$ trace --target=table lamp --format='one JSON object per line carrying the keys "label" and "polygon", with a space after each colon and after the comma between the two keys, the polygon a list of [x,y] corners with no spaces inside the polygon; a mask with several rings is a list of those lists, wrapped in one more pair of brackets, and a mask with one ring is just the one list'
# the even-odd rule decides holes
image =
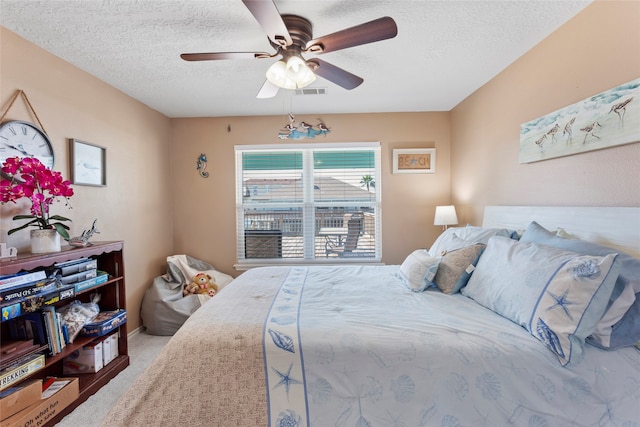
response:
{"label": "table lamp", "polygon": [[449,225],[453,225],[458,224],[458,221],[454,205],[450,205],[448,206],[437,206],[435,213],[434,225],[442,225],[445,231]]}

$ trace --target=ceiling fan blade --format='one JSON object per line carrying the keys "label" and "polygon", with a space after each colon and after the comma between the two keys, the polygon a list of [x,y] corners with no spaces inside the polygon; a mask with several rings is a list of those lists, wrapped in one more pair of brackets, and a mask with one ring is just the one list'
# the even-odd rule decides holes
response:
{"label": "ceiling fan blade", "polygon": [[365,81],[360,77],[320,59],[314,58],[306,62],[316,64],[316,68],[312,68],[315,74],[328,80],[348,90],[354,89]]}
{"label": "ceiling fan blade", "polygon": [[271,54],[263,52],[215,52],[213,53],[185,53],[180,55],[181,58],[186,61],[196,61],[215,60],[238,59],[244,59],[267,58],[275,56]]}
{"label": "ceiling fan blade", "polygon": [[245,5],[265,31],[271,41],[283,47],[291,45],[293,42],[286,26],[274,2],[270,0],[242,0]]}
{"label": "ceiling fan blade", "polygon": [[277,95],[279,88],[279,87],[275,85],[268,80],[265,80],[265,81],[263,85],[259,91],[256,97],[257,98],[262,99],[271,98]]}
{"label": "ceiling fan blade", "polygon": [[352,27],[309,41],[306,46],[306,51],[317,53],[324,53],[392,38],[397,35],[397,26],[394,20],[390,17],[384,17]]}

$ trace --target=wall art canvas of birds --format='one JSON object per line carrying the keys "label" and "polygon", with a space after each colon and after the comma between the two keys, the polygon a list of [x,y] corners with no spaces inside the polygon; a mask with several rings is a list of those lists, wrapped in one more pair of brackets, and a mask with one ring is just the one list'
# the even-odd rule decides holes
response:
{"label": "wall art canvas of birds", "polygon": [[553,112],[537,118],[521,125],[520,134],[519,163],[529,163],[632,143],[640,142],[640,78],[638,78]]}

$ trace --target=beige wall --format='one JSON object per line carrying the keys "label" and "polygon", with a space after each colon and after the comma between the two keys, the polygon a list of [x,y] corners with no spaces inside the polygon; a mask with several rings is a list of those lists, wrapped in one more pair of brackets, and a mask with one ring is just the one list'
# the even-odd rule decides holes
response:
{"label": "beige wall", "polygon": [[[441,230],[432,224],[435,205],[456,203],[461,222],[480,223],[485,204],[616,206],[640,206],[640,143],[530,164],[518,164],[518,145],[520,124],[640,76],[639,2],[598,2],[593,4],[450,112],[332,115],[322,117],[333,132],[313,142],[381,141],[382,147],[383,237],[383,262],[399,264],[412,249],[429,246]],[[76,186],[72,210],[63,213],[73,218],[72,235],[78,235],[98,217],[101,240],[125,240],[129,320],[131,330],[139,326],[139,305],[153,278],[165,272],[167,255],[186,253],[214,264],[218,269],[235,276],[234,144],[281,143],[276,134],[288,122],[287,116],[170,119],[0,27],[0,104],[4,107],[18,88],[26,91],[55,147],[56,169],[68,176],[68,137],[81,139],[107,148],[108,184],[105,188]],[[437,173],[424,175],[391,175],[393,148],[433,148],[437,150]],[[0,206],[0,240],[25,250],[28,246],[27,232],[7,237],[7,230],[14,227],[10,217],[26,211],[26,204]],[[4,119],[34,120],[20,100]],[[210,178],[201,178],[195,169],[199,153],[208,154]],[[295,117],[315,124],[315,117]]]}
{"label": "beige wall", "polygon": [[[3,113],[17,89],[22,89],[27,95],[54,147],[55,159],[54,169],[69,177],[68,138],[75,138],[105,147],[107,155],[107,187],[74,186],[75,195],[71,199],[72,210],[67,210],[62,203],[54,206],[55,212],[72,219],[71,236],[80,235],[97,217],[100,234],[94,236],[93,240],[124,240],[127,295],[130,331],[140,326],[139,307],[144,293],[153,277],[166,272],[163,263],[172,250],[172,227],[171,204],[168,188],[171,184],[169,153],[171,123],[169,119],[99,80],[37,47],[4,28],[0,28],[0,101]],[[0,240],[23,250],[29,250],[29,231],[23,231],[7,236],[7,231],[16,226],[11,219],[15,214],[28,212],[29,203],[0,205]],[[3,120],[22,120],[37,123],[22,100],[18,98]]]}
{"label": "beige wall", "polygon": [[[449,113],[400,113],[396,114],[369,114],[323,115],[324,122],[332,129],[328,135],[295,142],[349,142],[380,141],[382,148],[382,228],[383,262],[397,265],[414,249],[429,246],[441,230],[432,225],[435,205],[450,203]],[[173,199],[174,237],[176,253],[188,252],[192,256],[208,261],[227,274],[238,275],[233,268],[235,261],[235,171],[234,145],[284,143],[276,136],[288,121],[287,115],[278,116],[183,119],[172,119],[172,125]],[[436,174],[392,175],[392,152],[393,148],[436,148]],[[209,178],[201,178],[196,169],[196,160],[200,153],[207,154]],[[317,118],[300,116],[295,118],[316,124]]]}
{"label": "beige wall", "polygon": [[591,5],[452,110],[452,198],[462,216],[462,221],[481,224],[483,207],[487,205],[640,206],[640,143],[528,164],[518,164],[519,133],[521,124],[621,84],[640,77],[640,1],[598,1]]}

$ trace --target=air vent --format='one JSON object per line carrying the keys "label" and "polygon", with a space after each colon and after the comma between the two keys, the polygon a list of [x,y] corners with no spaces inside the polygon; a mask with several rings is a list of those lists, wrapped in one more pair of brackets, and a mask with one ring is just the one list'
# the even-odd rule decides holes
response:
{"label": "air vent", "polygon": [[326,88],[303,88],[301,89],[296,89],[295,92],[296,95],[322,95],[326,94]]}

